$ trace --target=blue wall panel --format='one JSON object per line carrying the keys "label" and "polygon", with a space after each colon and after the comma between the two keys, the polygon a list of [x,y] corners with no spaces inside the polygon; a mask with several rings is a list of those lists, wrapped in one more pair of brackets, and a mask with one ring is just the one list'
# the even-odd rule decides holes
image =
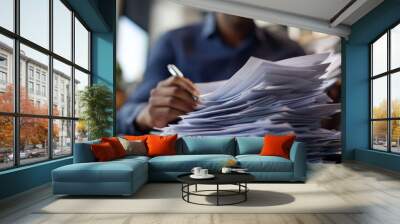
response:
{"label": "blue wall panel", "polygon": [[114,123],[113,127],[110,127],[110,132],[115,134],[115,84],[116,86],[114,70],[115,72],[114,48],[115,50],[114,41],[114,33],[93,33],[92,36],[92,79],[93,83],[98,83],[106,85],[112,91],[114,102],[112,106],[113,110],[113,117]]}
{"label": "blue wall panel", "polygon": [[366,148],[368,147],[369,137],[369,91],[368,76],[369,72],[368,45],[350,44],[346,44],[345,48],[345,71],[343,76],[344,82],[343,84],[345,89],[343,102],[345,105],[345,109],[343,112],[345,117],[345,121],[343,124],[343,135],[345,135],[343,146],[343,155],[345,159],[354,159],[354,154],[353,149],[361,147]]}
{"label": "blue wall panel", "polygon": [[[394,24],[400,21],[400,0],[386,0],[376,8],[352,26],[352,32],[348,40],[343,40],[343,57],[344,61],[343,72],[343,128],[342,133],[345,137],[343,139],[343,159],[353,159],[365,162],[374,165],[381,166],[388,169],[397,170],[400,165],[400,157],[388,154],[379,153],[369,150],[369,127],[369,65],[369,43]],[[393,161],[397,161],[397,168],[393,166]]]}
{"label": "blue wall panel", "polygon": [[51,171],[56,168],[62,166],[67,165],[72,163],[72,157],[64,158],[64,159],[49,161],[43,163],[22,167],[16,169],[4,171],[0,172],[0,199],[22,192],[30,189],[44,184],[51,181]]}
{"label": "blue wall panel", "polygon": [[395,171],[400,172],[400,155],[393,154],[374,150],[356,149],[355,152],[355,160],[358,161],[366,163],[370,165],[376,166]]}

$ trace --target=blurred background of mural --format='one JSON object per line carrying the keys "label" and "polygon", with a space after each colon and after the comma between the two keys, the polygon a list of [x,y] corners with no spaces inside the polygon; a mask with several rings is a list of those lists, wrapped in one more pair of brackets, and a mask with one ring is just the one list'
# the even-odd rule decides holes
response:
{"label": "blurred background of mural", "polygon": [[[208,13],[194,8],[184,6],[165,0],[153,0],[149,1],[133,0],[118,0],[118,7],[119,17],[118,21],[117,44],[117,55],[118,69],[117,86],[118,90],[117,99],[117,107],[120,108],[128,94],[130,94],[141,81],[145,69],[146,61],[149,51],[160,36],[166,31],[180,27],[200,21]],[[339,53],[341,49],[339,37],[301,29],[274,24],[263,21],[255,21],[258,26],[280,35],[284,35],[297,42],[303,47],[307,54],[327,52]],[[322,121],[322,126],[327,129],[331,129],[340,130],[340,114],[336,114],[332,118]],[[328,95],[333,99],[333,103],[340,103],[340,88],[341,82],[339,79],[333,86],[328,89]],[[340,154],[327,156],[326,161],[336,161],[340,160]]]}

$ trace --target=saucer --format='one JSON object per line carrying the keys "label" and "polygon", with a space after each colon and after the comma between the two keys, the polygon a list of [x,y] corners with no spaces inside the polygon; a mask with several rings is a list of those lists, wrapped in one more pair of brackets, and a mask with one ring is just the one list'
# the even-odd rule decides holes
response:
{"label": "saucer", "polygon": [[190,178],[195,179],[210,179],[215,177],[215,176],[211,174],[203,175],[196,175],[192,174],[191,176],[190,174]]}

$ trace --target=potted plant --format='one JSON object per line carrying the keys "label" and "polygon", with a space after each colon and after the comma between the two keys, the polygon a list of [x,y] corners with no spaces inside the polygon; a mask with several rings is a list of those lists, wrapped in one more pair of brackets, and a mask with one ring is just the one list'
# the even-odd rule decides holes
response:
{"label": "potted plant", "polygon": [[112,115],[113,113],[112,108],[113,102],[112,93],[106,85],[100,84],[94,84],[93,86],[87,87],[79,93],[80,96],[79,105],[81,109],[81,117],[82,121],[79,123],[85,125],[87,129],[89,141],[90,140],[96,139],[107,136],[111,136],[109,131],[112,125]]}

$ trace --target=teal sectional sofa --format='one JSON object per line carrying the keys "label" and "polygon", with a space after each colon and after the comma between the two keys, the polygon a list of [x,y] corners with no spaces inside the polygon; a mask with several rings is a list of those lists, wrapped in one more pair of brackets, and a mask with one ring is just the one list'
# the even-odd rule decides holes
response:
{"label": "teal sectional sofa", "polygon": [[241,167],[246,169],[256,177],[256,181],[263,182],[304,182],[306,178],[306,150],[302,142],[295,142],[292,146],[290,153],[290,159],[272,156],[258,156],[263,144],[263,137],[219,137],[185,137],[178,139],[176,145],[177,155],[152,157],[140,156],[130,156],[117,160],[105,162],[96,162],[90,148],[90,144],[99,143],[95,141],[75,144],[74,163],[56,169],[52,171],[53,194],[82,195],[132,195],[142,186],[148,182],[176,181],[178,175],[189,172],[194,167],[199,166],[208,169],[212,172],[217,172],[230,160],[235,159]]}

